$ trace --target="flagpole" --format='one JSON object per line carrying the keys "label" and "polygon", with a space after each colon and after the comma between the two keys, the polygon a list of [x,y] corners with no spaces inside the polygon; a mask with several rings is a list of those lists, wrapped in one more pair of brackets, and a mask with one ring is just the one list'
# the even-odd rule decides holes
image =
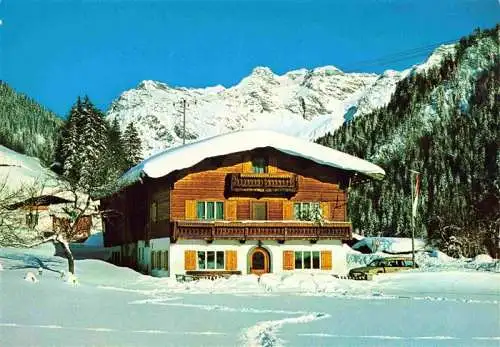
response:
{"label": "flagpole", "polygon": [[411,173],[416,175],[415,185],[415,189],[412,180],[413,176],[411,176],[411,186],[412,208],[412,212],[411,227],[412,239],[411,237],[412,243],[412,258],[413,268],[416,268],[415,255],[415,224],[416,212],[418,201],[419,188],[420,182],[420,172],[414,170],[410,170]]}

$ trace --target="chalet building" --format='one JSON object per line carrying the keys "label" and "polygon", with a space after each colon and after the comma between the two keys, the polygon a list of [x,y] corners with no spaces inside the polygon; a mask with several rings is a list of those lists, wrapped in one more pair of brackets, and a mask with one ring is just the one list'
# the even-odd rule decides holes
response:
{"label": "chalet building", "polygon": [[369,179],[382,179],[385,173],[380,167],[355,157],[320,145],[271,131],[251,130],[226,134],[164,151],[149,158],[130,170],[120,178],[114,188],[101,196],[101,210],[105,211],[103,221],[105,246],[112,249],[114,263],[133,267],[146,273],[159,276],[172,276],[190,274],[261,274],[271,272],[304,271],[346,274],[346,255],[341,243],[352,238],[352,228],[347,215],[348,187],[353,183]]}
{"label": "chalet building", "polygon": [[[70,200],[67,191],[55,194],[34,196],[7,206],[8,209],[17,211],[19,222],[29,228],[32,229],[36,228],[46,233],[57,232],[63,232],[69,228],[70,223],[70,219],[64,211],[67,207],[71,208],[72,201]],[[90,236],[93,223],[93,218],[89,214],[81,217],[77,223],[75,235],[72,235],[71,242],[77,242],[82,241],[86,239]],[[25,223],[22,222],[24,214]]]}

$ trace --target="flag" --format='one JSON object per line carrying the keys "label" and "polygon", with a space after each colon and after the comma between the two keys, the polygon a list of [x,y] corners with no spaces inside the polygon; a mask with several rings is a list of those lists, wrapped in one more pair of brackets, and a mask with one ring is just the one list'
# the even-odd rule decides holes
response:
{"label": "flag", "polygon": [[412,206],[412,216],[414,220],[416,218],[418,205],[418,200],[420,192],[420,174],[416,174],[416,178],[414,194],[414,198]]}

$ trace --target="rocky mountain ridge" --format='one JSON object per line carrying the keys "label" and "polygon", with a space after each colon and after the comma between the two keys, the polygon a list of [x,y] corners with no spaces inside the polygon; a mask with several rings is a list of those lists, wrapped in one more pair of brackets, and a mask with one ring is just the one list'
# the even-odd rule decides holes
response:
{"label": "rocky mountain ridge", "polygon": [[426,62],[401,72],[389,69],[380,75],[369,73],[346,73],[333,66],[319,67],[311,70],[303,69],[290,71],[282,75],[275,74],[267,67],[257,67],[236,85],[228,88],[220,85],[204,88],[173,87],[163,83],[149,80],[143,81],[135,88],[124,92],[112,104],[107,114],[109,120],[117,118],[123,130],[130,121],[137,127],[143,142],[143,155],[146,157],[163,149],[180,145],[184,137],[183,124],[182,100],[186,100],[186,142],[240,129],[257,128],[270,129],[312,140],[336,129],[347,119],[369,113],[375,109],[385,106],[389,101],[397,83],[409,73],[422,71],[441,61],[442,56],[454,47],[442,46],[433,53]]}

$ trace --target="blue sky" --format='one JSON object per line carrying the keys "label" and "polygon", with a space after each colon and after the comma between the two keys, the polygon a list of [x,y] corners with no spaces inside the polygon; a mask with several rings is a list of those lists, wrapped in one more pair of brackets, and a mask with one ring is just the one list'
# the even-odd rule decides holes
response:
{"label": "blue sky", "polygon": [[380,72],[388,68],[401,69],[422,61],[423,55],[404,60],[379,59],[395,53],[455,39],[470,33],[476,27],[493,27],[500,19],[500,6],[498,0],[308,0],[287,1],[283,0],[156,1],[140,0],[0,0],[0,78],[21,92],[25,93],[62,116],[66,114],[78,95],[87,94],[104,111],[120,93],[135,86],[144,79],[158,80],[171,85],[200,87],[218,84],[229,86],[236,84],[256,66],[263,65],[280,74],[292,69],[334,65],[346,71],[367,71]]}

